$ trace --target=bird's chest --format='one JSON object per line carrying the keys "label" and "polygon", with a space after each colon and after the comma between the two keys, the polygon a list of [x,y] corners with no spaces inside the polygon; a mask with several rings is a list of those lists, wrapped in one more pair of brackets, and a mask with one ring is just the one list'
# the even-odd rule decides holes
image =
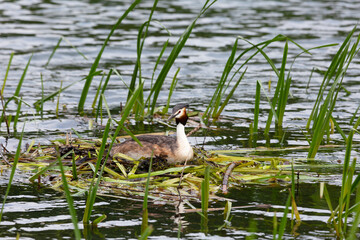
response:
{"label": "bird's chest", "polygon": [[175,153],[177,159],[175,160],[178,162],[183,162],[187,160],[189,160],[193,158],[193,150],[191,146],[187,140],[186,138],[186,141],[178,141],[177,143],[178,147],[177,145],[176,155]]}

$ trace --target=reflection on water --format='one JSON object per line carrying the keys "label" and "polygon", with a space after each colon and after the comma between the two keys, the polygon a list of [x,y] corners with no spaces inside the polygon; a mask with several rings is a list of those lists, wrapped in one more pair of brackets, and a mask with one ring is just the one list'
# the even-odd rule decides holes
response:
{"label": "reflection on water", "polygon": [[[152,235],[157,238],[177,238],[178,232],[178,222],[181,221],[181,235],[182,239],[221,238],[226,239],[244,237],[252,234],[260,238],[272,239],[273,219],[275,213],[279,219],[283,216],[284,206],[288,195],[283,186],[276,185],[272,186],[254,186],[231,190],[227,197],[234,199],[233,207],[257,204],[270,204],[271,208],[255,208],[233,209],[231,213],[231,219],[230,224],[224,226],[222,211],[217,211],[209,213],[208,233],[202,233],[200,224],[201,216],[196,213],[184,213],[179,215],[175,215],[175,206],[153,204],[149,204],[149,221],[155,230]],[[73,238],[71,218],[68,212],[66,200],[61,194],[48,189],[39,189],[35,186],[29,185],[15,185],[12,189],[4,210],[4,217],[0,227],[0,238],[12,238],[19,232],[22,238],[40,239],[53,238],[57,236]],[[142,202],[133,202],[129,205],[129,200],[101,197],[97,202],[94,208],[93,219],[103,214],[107,215],[106,220],[98,225],[98,231],[93,232],[94,237],[101,236],[107,238],[136,239],[141,230]],[[330,214],[325,201],[319,197],[318,184],[299,184],[296,193],[296,199],[302,222],[297,226],[296,233],[308,238],[321,239],[334,236],[331,229],[326,225]],[[75,197],[74,202],[79,218],[82,216],[85,202],[84,198]],[[335,193],[339,191],[339,187],[329,186],[329,193]],[[224,202],[213,203],[212,207],[224,207]],[[293,230],[289,227],[286,232],[290,233]],[[5,191],[5,187],[1,187],[0,191]],[[200,203],[194,205],[200,208]],[[78,228],[83,229],[82,223]],[[292,238],[288,233],[287,237]]]}
{"label": "reflection on water", "polygon": [[[255,43],[270,39],[279,34],[287,35],[306,48],[332,43],[341,43],[357,22],[360,1],[299,1],[251,1],[223,0],[218,2],[201,18],[175,64],[164,87],[168,89],[176,69],[180,66],[179,81],[171,103],[189,102],[193,111],[204,111],[216,87],[236,37],[240,35]],[[43,74],[45,96],[59,90],[61,80],[65,86],[86,76],[112,26],[132,1],[53,1],[34,0],[30,1],[0,1],[0,70],[3,79],[11,52],[15,52],[4,94],[7,99],[14,93],[28,60],[33,55],[20,95],[30,106],[41,97],[41,85],[40,74]],[[9,238],[20,232],[22,238],[36,239],[73,237],[71,222],[63,195],[49,190],[39,189],[35,186],[24,185],[19,181],[13,185],[5,210],[0,237]],[[237,200],[236,206],[260,203],[274,205],[270,210],[258,209],[233,210],[231,226],[217,230],[223,223],[221,213],[215,212],[210,214],[208,236],[200,232],[200,216],[195,213],[183,215],[183,229],[181,236],[188,239],[212,238],[217,239],[241,238],[254,234],[259,238],[272,238],[273,215],[275,210],[280,218],[288,193],[280,186],[269,187],[251,186],[231,191],[229,197]],[[255,86],[257,80],[261,80],[265,86],[272,80],[271,97],[276,81],[276,77],[264,59],[260,56],[249,63],[246,75],[223,113],[224,117],[214,131],[199,132],[189,140],[193,144],[204,145],[208,149],[248,147],[249,125],[253,118]],[[285,138],[272,136],[269,146],[289,146],[308,145],[302,133],[323,77],[315,71],[307,89],[309,77],[312,69],[326,70],[337,47],[312,50],[313,55],[302,55],[293,65],[291,93],[284,120]],[[26,122],[25,133],[25,143],[33,139],[41,143],[49,143],[50,139],[62,138],[64,133],[74,128],[84,137],[98,137],[101,131],[88,131],[88,121],[77,116],[76,109],[83,83],[79,82],[62,93],[60,100],[61,107],[59,119],[55,115],[56,101],[49,101],[44,106],[43,120],[33,108],[23,104],[20,122]],[[200,1],[181,0],[177,1],[160,1],[154,18],[172,32],[170,37],[160,24],[153,23],[146,41],[142,58],[142,72],[148,89],[155,62],[165,41],[169,39],[172,46],[203,5]],[[124,21],[120,29],[116,31],[104,52],[98,69],[116,68],[127,84],[130,80],[136,56],[136,40],[139,27],[146,20],[153,2],[149,0],[143,2]],[[141,204],[105,198],[98,201],[95,214],[106,213],[108,217],[99,227],[99,231],[107,238],[136,238],[140,231],[141,217]],[[295,231],[306,239],[334,237],[326,223],[329,213],[324,201],[319,199],[318,185],[305,183],[298,187],[298,204],[304,221]],[[349,128],[348,124],[360,101],[357,84],[359,59],[354,59],[343,85],[351,94],[340,92],[334,115],[341,127]],[[177,227],[173,207],[153,205],[150,211],[150,218],[155,230],[153,234],[159,238],[177,238]],[[107,101],[114,115],[118,116],[120,102],[124,103],[127,96],[127,88],[117,76],[113,76],[105,93]],[[145,132],[164,131],[170,129],[160,124],[135,123],[131,130],[138,133]],[[331,151],[320,151],[319,158],[335,164],[344,157],[344,149]],[[275,43],[265,51],[279,67],[284,43]],[[6,130],[3,123],[0,130],[0,140],[10,151],[17,147],[17,135],[5,140]],[[260,105],[260,128],[264,128],[269,109],[265,96]],[[85,106],[89,109],[101,77],[95,77]],[[65,38],[47,68],[44,67],[54,47],[61,36]],[[288,159],[306,157],[306,151],[279,153]],[[84,204],[83,199],[75,198],[75,204],[81,217]],[[289,62],[300,50],[290,43]],[[15,114],[17,105],[11,102],[8,107],[9,114]],[[159,98],[159,104],[166,104],[167,90]],[[239,41],[239,51],[250,46],[245,41]],[[334,198],[339,190],[337,186],[329,186]],[[71,46],[78,48],[89,60],[82,58]],[[331,140],[336,143],[343,138],[335,133]],[[1,179],[0,192],[4,192],[7,183]],[[266,146],[266,140],[260,135],[258,144]],[[224,206],[220,201],[213,206]],[[19,123],[18,132],[23,127]]]}

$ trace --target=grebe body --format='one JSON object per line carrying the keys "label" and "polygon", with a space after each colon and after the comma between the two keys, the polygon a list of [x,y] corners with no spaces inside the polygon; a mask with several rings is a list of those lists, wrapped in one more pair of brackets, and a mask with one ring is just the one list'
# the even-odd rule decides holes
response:
{"label": "grebe body", "polygon": [[187,137],[185,133],[185,126],[188,119],[187,115],[186,110],[189,106],[188,104],[179,104],[173,107],[172,114],[168,120],[175,118],[177,126],[176,131],[176,137],[168,136],[162,136],[144,135],[136,137],[138,138],[142,145],[141,147],[137,142],[133,140],[129,140],[119,144],[114,145],[110,152],[110,156],[114,156],[118,153],[122,153],[132,158],[137,159],[142,157],[149,158],[153,155],[155,157],[159,157],[167,159],[168,163],[180,163],[184,162],[193,158],[193,150],[191,146],[188,141]]}

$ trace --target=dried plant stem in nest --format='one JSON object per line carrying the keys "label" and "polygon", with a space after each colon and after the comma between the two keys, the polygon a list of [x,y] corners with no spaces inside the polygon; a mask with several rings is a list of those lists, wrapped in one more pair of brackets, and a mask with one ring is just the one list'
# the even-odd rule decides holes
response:
{"label": "dried plant stem in nest", "polygon": [[223,181],[222,184],[222,192],[225,194],[229,193],[228,192],[228,183],[229,177],[235,167],[243,163],[243,161],[238,161],[240,162],[234,162],[230,164],[229,165],[224,175]]}

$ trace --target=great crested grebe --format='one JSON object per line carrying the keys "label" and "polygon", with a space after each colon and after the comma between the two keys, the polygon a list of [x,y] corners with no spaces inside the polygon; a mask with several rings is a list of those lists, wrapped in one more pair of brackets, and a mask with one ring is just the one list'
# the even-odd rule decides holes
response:
{"label": "great crested grebe", "polygon": [[163,136],[143,135],[137,137],[143,146],[140,146],[136,141],[132,140],[128,140],[122,143],[114,145],[110,152],[110,156],[114,156],[118,153],[122,153],[132,158],[137,159],[142,157],[149,158],[153,155],[155,157],[160,157],[166,159],[168,163],[180,163],[184,162],[193,158],[193,150],[191,146],[188,141],[187,137],[185,133],[185,126],[187,122],[188,118],[186,110],[189,106],[188,104],[178,104],[173,107],[172,114],[168,119],[169,120],[175,118],[177,126],[176,133],[176,137],[168,136]]}

